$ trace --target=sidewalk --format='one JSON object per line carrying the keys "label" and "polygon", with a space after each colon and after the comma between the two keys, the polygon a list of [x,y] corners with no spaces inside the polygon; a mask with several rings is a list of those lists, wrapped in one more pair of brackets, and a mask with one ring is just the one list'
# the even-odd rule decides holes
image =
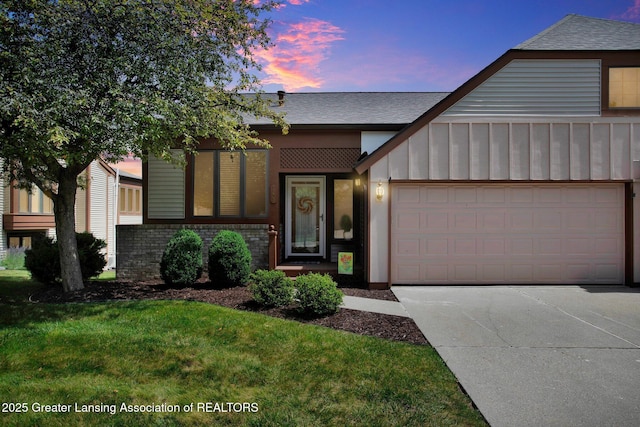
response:
{"label": "sidewalk", "polygon": [[410,317],[408,313],[404,308],[400,302],[381,300],[376,299],[348,296],[346,294],[343,298],[343,303],[341,307],[355,310],[373,312],[383,314],[405,317]]}

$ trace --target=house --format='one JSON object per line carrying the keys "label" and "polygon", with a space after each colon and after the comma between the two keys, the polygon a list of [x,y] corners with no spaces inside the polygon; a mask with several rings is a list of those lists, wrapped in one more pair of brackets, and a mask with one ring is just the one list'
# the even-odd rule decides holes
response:
{"label": "house", "polygon": [[202,141],[198,155],[188,159],[186,169],[181,170],[152,157],[144,167],[144,225],[118,227],[118,277],[127,278],[158,276],[158,262],[165,244],[176,229],[187,226],[199,232],[207,245],[217,230],[225,228],[242,232],[254,255],[254,267],[280,268],[291,273],[335,267],[338,251],[354,254],[356,276],[374,288],[403,284],[509,284],[513,283],[630,284],[640,280],[640,207],[633,197],[640,172],[640,25],[571,15],[507,52],[452,93],[340,93],[272,94],[274,110],[286,112],[292,130],[285,137],[264,121],[249,122],[274,147],[270,150],[248,150],[246,155],[223,150],[213,141]]}
{"label": "house", "polygon": [[373,192],[369,194],[369,212],[367,277],[371,285],[420,284],[509,284],[513,283],[568,284],[630,284],[640,281],[640,207],[637,199],[640,157],[640,25],[571,15],[538,35],[511,49],[354,167],[359,174],[367,175],[369,188],[380,186],[385,198],[377,201]]}
{"label": "house", "polygon": [[143,167],[144,195],[144,226],[118,226],[118,278],[133,279],[159,276],[159,261],[167,241],[178,228],[187,226],[196,230],[202,236],[206,249],[217,230],[230,229],[241,232],[253,253],[253,268],[266,268],[269,264],[269,229],[271,225],[279,235],[271,262],[294,273],[309,267],[336,269],[335,261],[340,250],[353,252],[362,277],[365,254],[362,244],[365,233],[366,209],[364,195],[364,178],[355,173],[353,167],[365,151],[372,151],[447,95],[443,93],[282,93],[269,94],[274,110],[286,113],[286,119],[292,127],[286,136],[270,122],[253,119],[251,126],[272,144],[272,149],[247,149],[246,154],[224,150],[213,140],[201,141],[198,155],[190,157],[184,170],[152,157]]}
{"label": "house", "polygon": [[[107,242],[106,254],[109,265],[114,266],[115,260],[114,217],[117,223],[126,223],[130,224],[142,222],[142,185],[140,177],[113,167],[101,160],[96,160],[82,173],[87,185],[84,189],[79,189],[76,198],[76,228],[78,232],[88,231]],[[0,233],[0,242],[3,253],[7,248],[30,247],[34,236],[41,235],[55,237],[55,224],[52,200],[36,187],[30,192],[5,185],[0,187],[2,220],[2,233]]]}

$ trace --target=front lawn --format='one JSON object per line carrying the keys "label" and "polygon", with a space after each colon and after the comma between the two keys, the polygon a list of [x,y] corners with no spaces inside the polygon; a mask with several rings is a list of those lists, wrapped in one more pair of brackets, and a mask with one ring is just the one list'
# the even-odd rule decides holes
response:
{"label": "front lawn", "polygon": [[182,301],[146,301],[72,304],[37,304],[26,302],[28,295],[41,286],[11,272],[1,271],[0,276],[0,382],[1,421],[3,425],[202,425],[309,426],[328,425],[405,426],[484,425],[483,419],[459,389],[453,376],[432,348],[371,338],[198,302]]}

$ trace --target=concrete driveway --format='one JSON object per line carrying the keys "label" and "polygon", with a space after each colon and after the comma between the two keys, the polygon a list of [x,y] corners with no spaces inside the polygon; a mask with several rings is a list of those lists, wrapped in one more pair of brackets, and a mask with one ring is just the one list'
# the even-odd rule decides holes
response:
{"label": "concrete driveway", "polygon": [[640,289],[617,286],[507,286],[421,287],[399,286],[391,289],[429,341],[436,349],[488,421],[493,426],[640,426]]}

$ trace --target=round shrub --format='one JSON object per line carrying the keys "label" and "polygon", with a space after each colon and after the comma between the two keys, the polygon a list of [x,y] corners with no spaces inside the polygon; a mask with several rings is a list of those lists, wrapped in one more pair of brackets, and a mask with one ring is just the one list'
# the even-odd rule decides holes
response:
{"label": "round shrub", "polygon": [[[33,239],[32,248],[25,251],[25,267],[31,274],[32,278],[44,284],[57,284],[61,283],[61,272],[58,243],[51,238],[42,236]],[[106,264],[106,260],[103,251],[106,247],[106,243],[104,240],[95,238],[91,233],[85,232],[76,234],[78,253],[83,281],[86,281],[92,277],[99,275],[103,270]]]}
{"label": "round shrub", "polygon": [[327,274],[309,273],[311,274],[301,275],[296,278],[297,297],[299,301],[301,311],[305,313],[320,316],[325,316],[337,312],[343,299],[343,293],[337,289],[337,283]]}
{"label": "round shrub", "polygon": [[161,259],[160,268],[161,277],[164,282],[169,285],[189,286],[193,284],[201,277],[203,268],[203,261],[202,252],[203,242],[199,235],[192,230],[186,229],[179,229],[172,237],[167,244],[164,251]]}
{"label": "round shrub", "polygon": [[251,263],[252,259],[251,254],[243,238],[239,233],[227,230],[221,230],[214,238],[209,248],[208,257],[208,262],[209,278],[214,284],[224,286],[238,286],[246,284],[249,278],[251,271]]}
{"label": "round shrub", "polygon": [[32,278],[41,283],[46,284],[59,284],[61,274],[59,252],[56,244],[52,238],[43,236],[39,236],[32,239],[32,248],[25,250],[25,267],[30,273]]}
{"label": "round shrub", "polygon": [[272,307],[279,307],[286,306],[293,302],[294,290],[293,280],[286,276],[284,272],[277,270],[256,270],[250,277],[250,290],[255,301],[263,306]]}

